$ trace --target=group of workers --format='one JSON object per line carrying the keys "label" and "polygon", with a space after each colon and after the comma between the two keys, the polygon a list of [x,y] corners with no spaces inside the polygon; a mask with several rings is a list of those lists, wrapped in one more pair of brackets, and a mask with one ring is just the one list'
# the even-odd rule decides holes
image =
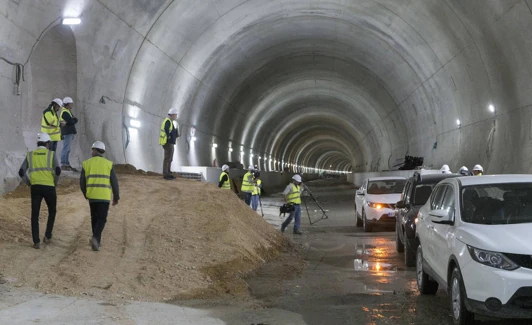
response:
{"label": "group of workers", "polygon": [[[19,175],[31,189],[31,228],[34,248],[41,249],[39,226],[39,217],[41,205],[43,198],[48,208],[48,218],[43,243],[47,244],[51,242],[57,210],[57,196],[56,187],[62,170],[77,171],[70,164],[69,157],[74,137],[77,133],[76,126],[78,120],[72,112],[74,102],[70,96],[63,99],[55,98],[42,113],[41,124],[41,131],[37,136],[37,149],[28,152],[19,170]],[[93,157],[83,162],[80,179],[80,188],[84,196],[89,202],[91,216],[92,236],[89,242],[93,250],[100,251],[101,237],[107,218],[110,202],[114,205],[118,204],[119,196],[118,180],[114,171],[112,162],[103,157],[105,150],[105,143],[97,141],[91,147]],[[59,141],[64,141],[59,165],[55,152]]]}
{"label": "group of workers", "polygon": [[63,146],[61,154],[60,169],[63,170],[75,170],[70,164],[69,157],[74,136],[77,134],[76,125],[78,123],[78,119],[73,115],[72,111],[74,102],[71,97],[65,97],[65,99],[55,98],[43,112],[41,120],[41,133],[45,133],[51,138],[51,144],[49,150],[55,152],[59,141],[63,141]]}
{"label": "group of workers", "polygon": [[[469,170],[466,166],[463,166],[459,169],[458,173],[464,176],[482,176],[484,172],[483,167],[478,164],[473,167],[473,171],[471,173]],[[440,169],[440,173],[450,174],[452,173],[448,165],[444,164]]]}

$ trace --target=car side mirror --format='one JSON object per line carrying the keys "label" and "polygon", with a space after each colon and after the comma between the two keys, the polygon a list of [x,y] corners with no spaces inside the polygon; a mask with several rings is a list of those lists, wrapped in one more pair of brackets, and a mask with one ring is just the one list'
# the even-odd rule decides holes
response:
{"label": "car side mirror", "polygon": [[452,217],[451,213],[446,210],[440,209],[438,210],[433,210],[429,212],[430,220],[434,223],[439,224],[443,224],[452,225],[453,223]]}
{"label": "car side mirror", "polygon": [[396,204],[396,208],[401,209],[407,208],[406,207],[406,205],[404,201],[402,199],[400,202],[399,200]]}
{"label": "car side mirror", "polygon": [[364,194],[363,190],[357,190],[356,193],[356,195],[360,195],[358,196],[363,195],[364,195]]}

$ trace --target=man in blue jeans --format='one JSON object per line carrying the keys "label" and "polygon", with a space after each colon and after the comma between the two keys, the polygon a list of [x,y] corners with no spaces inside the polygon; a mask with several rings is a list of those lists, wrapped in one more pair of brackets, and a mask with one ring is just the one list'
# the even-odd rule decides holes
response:
{"label": "man in blue jeans", "polygon": [[291,222],[295,217],[295,222],[293,230],[293,234],[301,235],[302,234],[299,230],[300,225],[301,221],[301,194],[302,190],[301,186],[302,184],[302,180],[300,175],[297,174],[292,177],[292,181],[286,188],[283,193],[286,203],[293,205],[294,209],[295,210],[291,211],[289,216],[282,224],[281,228],[281,232],[285,233],[284,232],[286,228]]}
{"label": "man in blue jeans", "polygon": [[75,134],[77,134],[76,126],[78,119],[74,117],[71,111],[73,107],[73,100],[69,97],[65,97],[63,100],[63,107],[60,114],[61,128],[61,133],[63,137],[63,148],[61,154],[61,170],[76,170],[70,166],[69,157],[71,147]]}

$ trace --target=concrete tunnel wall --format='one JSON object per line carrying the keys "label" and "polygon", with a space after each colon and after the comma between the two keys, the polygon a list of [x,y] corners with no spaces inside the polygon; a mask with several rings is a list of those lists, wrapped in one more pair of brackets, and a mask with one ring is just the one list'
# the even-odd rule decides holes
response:
{"label": "concrete tunnel wall", "polygon": [[[0,6],[0,83],[0,190],[18,183],[16,172],[27,150],[32,150],[36,116],[55,97],[72,96],[75,101],[75,112],[80,119],[78,140],[73,154],[79,161],[89,156],[88,146],[95,140],[103,140],[108,147],[107,156],[117,163],[129,163],[146,170],[161,171],[162,151],[158,144],[160,122],[170,107],[178,108],[181,134],[173,166],[211,166],[215,158],[219,166],[229,159],[258,164],[265,170],[300,167],[361,172],[389,169],[395,160],[406,154],[425,157],[425,164],[437,167],[447,162],[454,171],[462,165],[482,164],[488,173],[530,172],[532,130],[532,42],[531,0],[470,1],[450,0],[324,0],[261,0],[92,0],[23,1],[3,0]],[[50,68],[65,69],[57,60],[76,65],[75,81],[60,80],[60,74],[51,76],[48,84],[42,84],[39,72]],[[81,17],[82,24],[70,27],[57,27],[61,17]],[[15,68],[6,61],[24,65],[24,79],[17,88]],[[55,47],[58,58],[49,57],[50,46]],[[140,127],[132,127],[131,120],[140,121]],[[69,60],[66,49],[73,45]]]}

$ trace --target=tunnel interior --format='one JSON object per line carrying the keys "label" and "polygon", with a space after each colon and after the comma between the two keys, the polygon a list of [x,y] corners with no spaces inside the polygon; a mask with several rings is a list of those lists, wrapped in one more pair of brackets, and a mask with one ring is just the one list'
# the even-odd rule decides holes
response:
{"label": "tunnel interior", "polygon": [[[438,167],[445,163],[453,169],[480,163],[488,173],[528,172],[532,123],[530,82],[532,57],[531,1],[389,0],[204,0],[132,0],[62,0],[51,3],[10,1],[0,11],[0,33],[5,41],[0,46],[0,88],[2,107],[0,154],[4,182],[13,177],[26,151],[35,147],[31,135],[38,132],[39,114],[53,98],[71,96],[75,102],[75,111],[81,121],[74,151],[80,161],[89,155],[88,145],[97,139],[106,142],[108,155],[115,163],[128,163],[145,170],[161,172],[163,152],[158,144],[160,124],[170,107],[177,108],[180,136],[172,167],[220,165],[228,160],[257,165],[262,170],[312,173],[325,170],[352,172],[388,170],[405,155],[424,157],[425,165]],[[82,24],[71,26],[61,25],[62,17],[80,17]],[[17,68],[24,67],[23,80],[16,83]]]}

